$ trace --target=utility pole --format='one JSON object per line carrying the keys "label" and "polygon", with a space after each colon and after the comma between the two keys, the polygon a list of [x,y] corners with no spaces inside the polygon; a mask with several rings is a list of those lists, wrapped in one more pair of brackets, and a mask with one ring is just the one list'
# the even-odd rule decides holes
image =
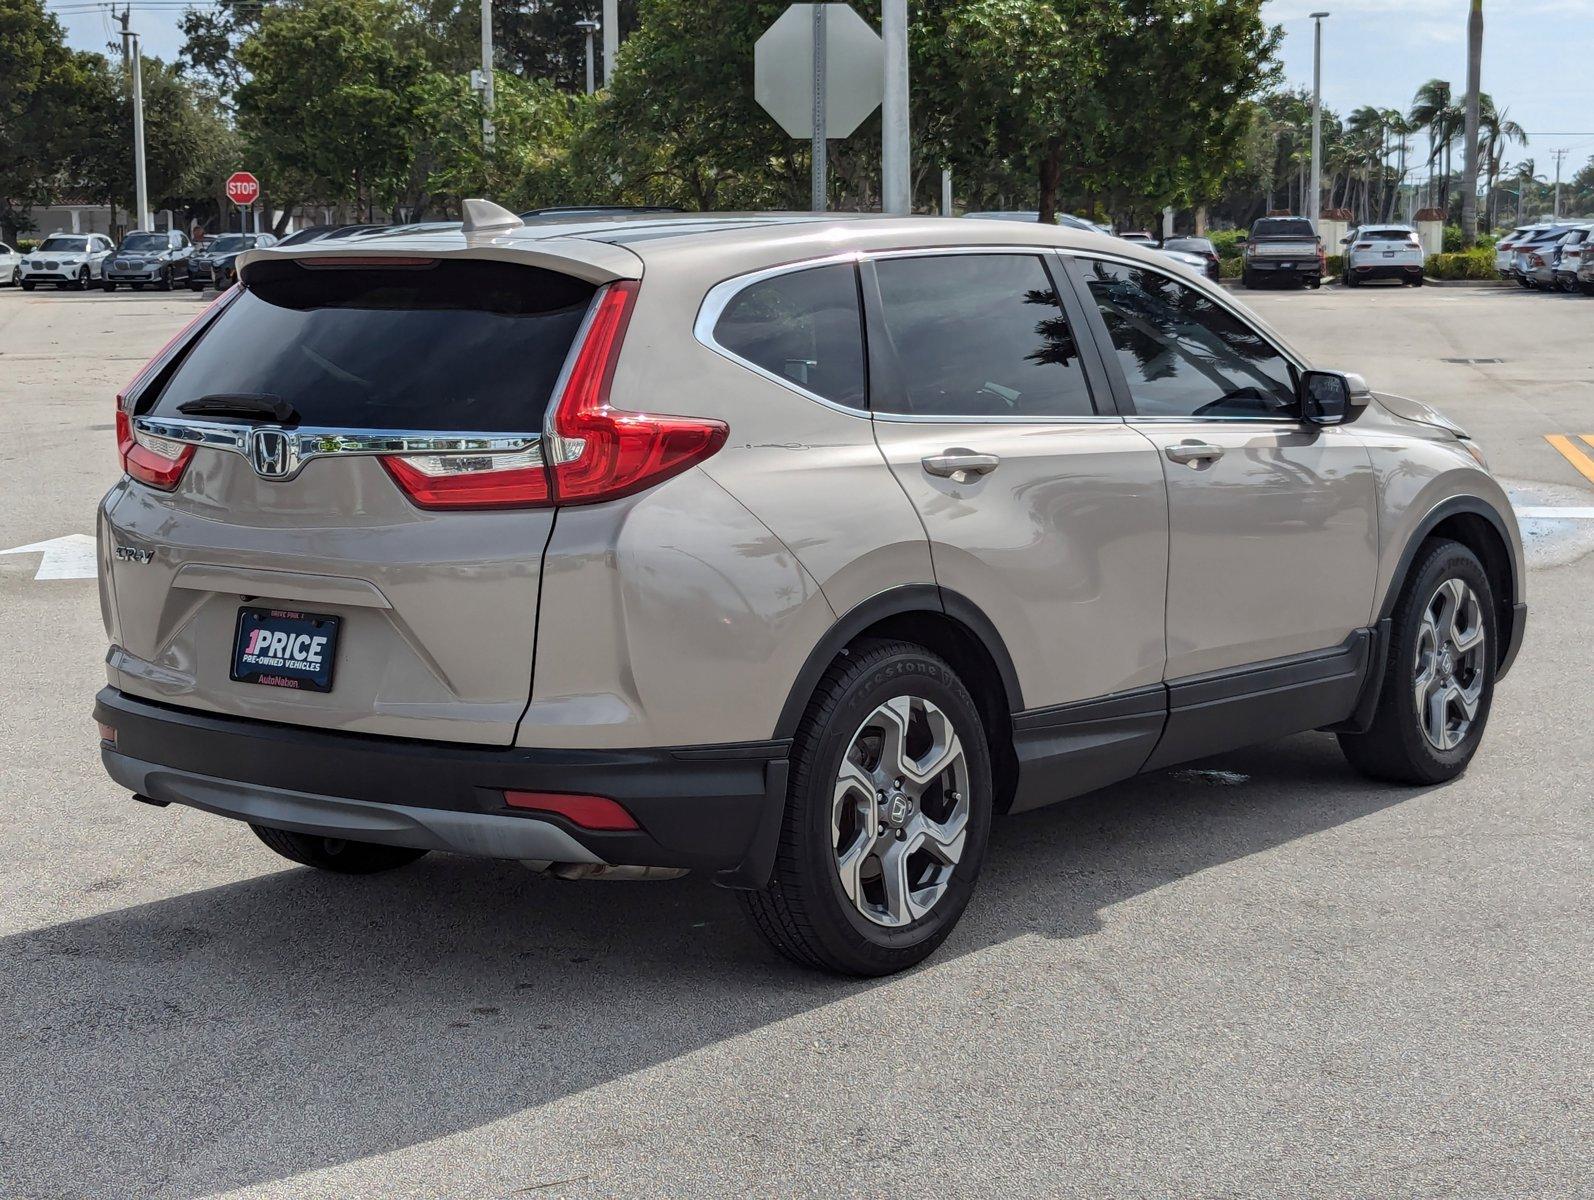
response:
{"label": "utility pole", "polygon": [[941,215],[947,217],[953,216],[953,191],[952,172],[950,168],[943,168],[941,172]]}
{"label": "utility pole", "polygon": [[1319,225],[1320,215],[1321,171],[1321,83],[1322,61],[1322,20],[1331,15],[1324,10],[1310,14],[1314,22],[1314,74],[1312,116],[1311,163],[1311,190],[1308,207],[1308,215],[1315,231]]}
{"label": "utility pole", "polygon": [[614,80],[614,72],[619,46],[619,0],[603,0],[602,15],[603,84],[605,88],[612,88]]}
{"label": "utility pole", "polygon": [[883,212],[906,216],[912,212],[909,119],[910,104],[907,0],[884,0],[882,11],[882,32],[884,63],[884,84],[882,114],[882,190]]}
{"label": "utility pole", "polygon": [[1563,161],[1570,151],[1566,149],[1560,149],[1553,152],[1555,157],[1556,165],[1554,201],[1554,219],[1559,220],[1561,216],[1562,185],[1561,181]]}
{"label": "utility pole", "polygon": [[133,111],[134,153],[134,173],[136,228],[149,231],[153,227],[148,204],[145,153],[145,143],[141,75],[141,53],[138,33],[129,30],[130,7],[125,5],[120,19],[124,61],[129,66]]}
{"label": "utility pole", "polygon": [[482,121],[483,143],[488,152],[493,149],[495,142],[495,129],[493,121],[494,106],[493,61],[494,53],[491,0],[481,0],[481,89],[483,113]]}

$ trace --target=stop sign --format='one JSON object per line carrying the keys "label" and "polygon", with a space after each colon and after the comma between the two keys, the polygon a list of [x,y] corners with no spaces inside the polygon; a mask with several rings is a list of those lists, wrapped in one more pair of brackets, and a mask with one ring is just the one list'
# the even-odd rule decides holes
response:
{"label": "stop sign", "polygon": [[258,198],[260,191],[259,181],[253,174],[246,171],[238,171],[229,177],[225,185],[225,191],[229,199],[242,208],[254,203]]}

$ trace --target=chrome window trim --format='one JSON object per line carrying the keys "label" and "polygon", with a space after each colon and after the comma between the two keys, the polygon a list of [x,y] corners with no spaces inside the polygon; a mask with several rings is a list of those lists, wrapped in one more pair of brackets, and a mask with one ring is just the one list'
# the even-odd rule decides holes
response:
{"label": "chrome window trim", "polygon": [[[855,408],[829,399],[738,355],[718,342],[713,332],[730,302],[745,289],[769,279],[823,267],[848,264],[854,266],[869,255],[859,252],[847,252],[765,268],[721,281],[709,289],[700,306],[693,330],[695,339],[702,345],[726,359],[809,400],[846,415],[868,418],[872,415],[866,408]],[[859,311],[861,344],[867,354],[862,332],[863,311],[860,297]]]}
{"label": "chrome window trim", "polygon": [[1104,424],[1121,425],[1125,419],[1116,414],[1100,414],[1069,416],[990,415],[930,415],[883,413],[873,413],[873,419],[880,422],[913,424],[964,425],[1013,424],[1031,426],[1041,426],[1087,424]]}
{"label": "chrome window trim", "polygon": [[287,450],[286,471],[264,477],[284,481],[294,478],[307,462],[315,459],[342,456],[536,453],[541,458],[543,441],[541,434],[382,430],[328,427],[287,428],[272,424],[234,424],[230,423],[143,416],[133,418],[134,431],[155,438],[235,453],[254,462],[252,448],[257,434],[268,433],[286,438]]}

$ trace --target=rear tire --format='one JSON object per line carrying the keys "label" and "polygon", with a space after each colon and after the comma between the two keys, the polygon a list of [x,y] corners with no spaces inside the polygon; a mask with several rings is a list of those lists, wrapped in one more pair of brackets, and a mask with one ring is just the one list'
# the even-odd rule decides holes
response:
{"label": "rear tire", "polygon": [[1256,276],[1248,270],[1242,272],[1242,285],[1248,290],[1256,288],[1257,284]]}
{"label": "rear tire", "polygon": [[263,843],[283,857],[300,864],[342,874],[372,874],[409,865],[426,854],[427,850],[329,838],[251,824],[251,828]]}
{"label": "rear tire", "polygon": [[949,936],[971,897],[987,846],[992,810],[991,763],[982,719],[970,694],[947,662],[920,646],[904,641],[864,640],[829,668],[808,705],[794,741],[786,810],[772,879],[763,890],[736,893],[754,926],[778,953],[801,965],[854,976],[881,976],[921,963]]}
{"label": "rear tire", "polygon": [[1339,745],[1352,765],[1371,778],[1397,783],[1432,786],[1462,774],[1481,742],[1491,707],[1497,660],[1497,610],[1488,575],[1473,552],[1455,541],[1433,538],[1422,546],[1396,604],[1382,690],[1371,726],[1364,734],[1338,734]]}
{"label": "rear tire", "polygon": [[1415,276],[1412,280],[1412,287],[1423,287],[1425,283],[1425,277],[1421,276]]}
{"label": "rear tire", "polygon": [[1319,289],[1322,284],[1322,276],[1310,276],[1306,281],[1306,285],[1313,290]]}

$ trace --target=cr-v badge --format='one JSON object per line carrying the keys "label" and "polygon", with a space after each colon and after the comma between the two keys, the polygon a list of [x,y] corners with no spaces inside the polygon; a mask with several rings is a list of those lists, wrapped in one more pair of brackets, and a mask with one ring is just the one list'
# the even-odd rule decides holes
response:
{"label": "cr-v badge", "polygon": [[115,550],[115,557],[120,560],[142,564],[147,564],[153,560],[153,551],[125,545],[116,545]]}

